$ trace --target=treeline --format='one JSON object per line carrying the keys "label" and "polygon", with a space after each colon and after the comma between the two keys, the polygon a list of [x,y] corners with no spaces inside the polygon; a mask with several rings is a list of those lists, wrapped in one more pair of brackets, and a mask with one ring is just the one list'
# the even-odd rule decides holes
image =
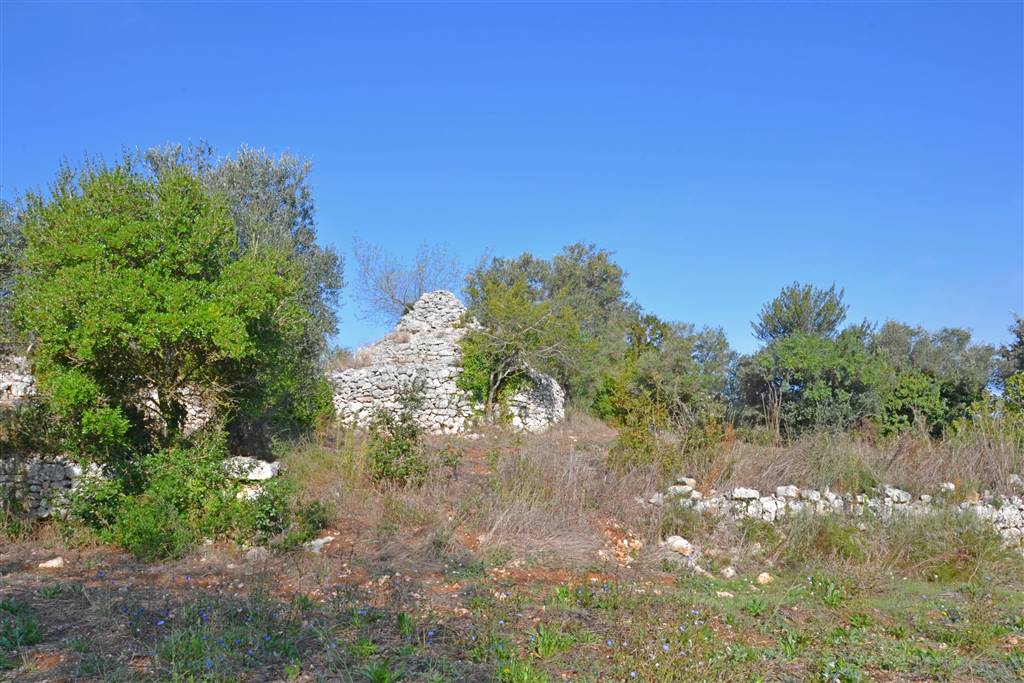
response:
{"label": "treeline", "polygon": [[[1018,318],[1011,329],[1015,340],[1003,349],[973,339],[969,330],[951,327],[933,332],[900,322],[846,324],[848,308],[843,290],[793,283],[764,305],[751,326],[761,348],[747,356],[732,351],[722,329],[662,320],[633,301],[624,287],[625,274],[608,252],[593,245],[573,244],[548,261],[526,253],[517,258],[492,258],[468,275],[466,292],[471,311],[490,331],[468,335],[463,383],[493,410],[506,392],[516,389],[528,365],[552,374],[563,384],[574,406],[619,425],[628,457],[654,456],[644,450],[664,448],[649,436],[657,430],[671,430],[694,446],[718,440],[726,426],[760,432],[756,438],[774,440],[792,439],[807,431],[861,429],[883,437],[912,429],[940,437],[1001,390],[1013,373],[1024,369],[1024,323]],[[1007,396],[1017,390],[1012,381]]]}

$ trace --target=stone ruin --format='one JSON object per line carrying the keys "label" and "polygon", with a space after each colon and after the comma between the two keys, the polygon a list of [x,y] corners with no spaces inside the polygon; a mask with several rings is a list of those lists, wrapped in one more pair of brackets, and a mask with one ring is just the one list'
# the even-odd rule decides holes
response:
{"label": "stone ruin", "polygon": [[[351,367],[327,375],[333,387],[335,410],[340,419],[364,428],[377,410],[395,411],[400,408],[403,395],[412,386],[419,386],[421,402],[415,413],[416,422],[430,433],[460,433],[470,428],[481,407],[455,383],[460,371],[460,341],[475,321],[464,322],[466,307],[451,293],[444,290],[424,294],[401,319],[393,331],[379,341],[357,351]],[[531,370],[526,386],[507,401],[512,429],[538,433],[564,418],[565,392],[551,376]]]}

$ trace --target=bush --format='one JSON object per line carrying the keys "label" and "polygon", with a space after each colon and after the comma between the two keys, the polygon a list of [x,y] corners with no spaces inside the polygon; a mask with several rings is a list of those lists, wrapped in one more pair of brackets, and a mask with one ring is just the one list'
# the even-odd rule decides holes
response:
{"label": "bush", "polygon": [[422,401],[420,386],[413,384],[405,389],[399,397],[400,407],[397,411],[377,410],[369,426],[369,436],[366,448],[369,477],[375,483],[389,483],[419,485],[423,483],[439,461],[454,467],[452,453],[442,454],[436,459],[430,456],[423,441],[423,429],[416,421],[415,414]]}
{"label": "bush", "polygon": [[177,509],[168,501],[147,493],[129,499],[118,510],[114,523],[101,535],[104,539],[122,546],[141,559],[151,561],[180,556],[189,548],[194,539]]}
{"label": "bush", "polygon": [[322,505],[315,503],[296,509],[292,487],[285,480],[272,480],[264,483],[256,496],[241,496],[243,483],[226,475],[223,462],[228,452],[224,432],[214,432],[189,447],[178,447],[152,453],[144,458],[133,476],[84,478],[72,495],[70,513],[106,541],[122,546],[145,561],[180,556],[196,543],[208,538],[231,538],[245,543],[266,544],[279,537],[282,548],[295,547],[313,536],[321,527],[327,515]]}

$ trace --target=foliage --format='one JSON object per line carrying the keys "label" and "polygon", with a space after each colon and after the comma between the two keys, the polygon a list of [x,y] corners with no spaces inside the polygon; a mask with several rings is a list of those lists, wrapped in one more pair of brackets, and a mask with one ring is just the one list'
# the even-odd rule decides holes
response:
{"label": "foliage", "polygon": [[884,396],[880,421],[880,427],[883,434],[896,433],[917,426],[927,429],[934,425],[944,424],[947,406],[942,398],[940,386],[932,377],[920,372],[909,372],[899,376],[894,387]]}
{"label": "foliage", "polygon": [[568,245],[550,260],[540,259],[527,252],[515,259],[495,258],[482,263],[467,276],[467,290],[471,312],[480,319],[483,299],[490,287],[512,288],[523,282],[533,303],[572,311],[574,334],[574,347],[567,353],[546,359],[543,370],[556,378],[566,392],[570,401],[584,408],[591,406],[602,380],[622,359],[625,352],[625,328],[629,320],[637,314],[637,308],[630,304],[623,283],[625,273],[612,259],[612,254],[591,244],[576,243]]}
{"label": "foliage", "polygon": [[566,300],[558,299],[542,299],[521,272],[508,281],[500,263],[489,269],[479,269],[471,275],[467,289],[470,303],[468,315],[473,316],[480,325],[469,325],[461,343],[464,371],[457,380],[459,386],[483,404],[485,415],[491,420],[500,418],[501,398],[520,382],[528,381],[530,369],[544,370],[560,364],[571,364],[583,346],[578,319]]}
{"label": "foliage", "polygon": [[797,334],[822,337],[834,336],[838,331],[839,325],[845,320],[848,307],[843,301],[844,292],[841,288],[837,293],[834,283],[828,290],[814,287],[813,285],[796,282],[784,288],[776,298],[764,305],[756,321],[751,324],[755,335],[762,342],[768,343],[780,338]]}
{"label": "foliage", "polygon": [[183,388],[193,387],[227,417],[279,407],[290,389],[293,400],[309,400],[295,395],[303,359],[297,351],[315,323],[303,300],[303,270],[291,253],[271,245],[242,253],[228,206],[181,166],[151,178],[125,162],[111,168],[87,166],[77,173],[65,167],[48,198],[30,195],[23,228],[27,242],[15,309],[20,326],[35,337],[32,358],[41,388],[52,396],[53,409],[78,430],[78,451],[102,463],[176,442],[182,434],[185,412]]}
{"label": "foliage", "polygon": [[999,370],[1002,378],[1024,371],[1024,317],[1015,314],[1013,323],[1009,329],[1013,340],[999,348],[999,355],[1002,365]]}
{"label": "foliage", "polygon": [[325,520],[325,513],[321,505],[315,503],[299,509],[293,504],[294,495],[286,482],[279,480],[264,481],[255,494],[245,494],[242,485],[226,469],[226,433],[212,433],[191,447],[175,447],[151,453],[141,460],[132,472],[123,472],[115,478],[95,473],[83,477],[71,496],[70,514],[97,533],[101,539],[122,546],[142,559],[153,560],[179,556],[202,539],[224,537],[248,543],[264,544],[278,537],[283,547],[292,547],[312,537]]}
{"label": "foliage", "polygon": [[[944,328],[931,334],[922,328],[889,321],[870,337],[871,352],[889,365],[901,379],[907,375],[917,375],[917,379],[909,379],[895,385],[905,393],[909,390],[933,394],[935,389],[925,384],[935,385],[939,393],[943,408],[919,406],[919,415],[929,418],[928,424],[937,433],[956,418],[963,416],[969,411],[971,405],[981,397],[996,374],[996,350],[992,345],[973,343],[970,331],[957,328]],[[934,402],[933,398],[924,398],[925,402]]]}
{"label": "foliage", "polygon": [[747,409],[761,412],[767,425],[780,434],[795,435],[815,428],[844,429],[864,419],[878,415],[881,408],[881,387],[888,377],[886,367],[870,354],[865,347],[861,328],[852,328],[836,338],[832,338],[799,333],[777,339],[754,355],[744,360],[737,369],[737,384],[740,397]]}
{"label": "foliage", "polygon": [[415,420],[415,412],[421,400],[421,395],[417,386],[408,388],[401,397],[399,410],[394,412],[382,409],[375,413],[369,427],[369,437],[367,451],[370,479],[376,483],[422,484],[431,470],[431,463],[422,440],[422,429]]}
{"label": "foliage", "polygon": [[15,282],[25,244],[24,237],[18,225],[19,206],[0,198],[0,348],[9,349],[16,343],[17,334],[11,319],[11,312]]}

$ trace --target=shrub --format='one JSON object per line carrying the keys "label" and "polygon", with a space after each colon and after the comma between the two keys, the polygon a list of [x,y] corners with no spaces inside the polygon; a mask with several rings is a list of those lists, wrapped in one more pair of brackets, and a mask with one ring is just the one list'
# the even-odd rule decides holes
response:
{"label": "shrub", "polygon": [[171,502],[150,494],[129,498],[118,510],[113,524],[101,535],[107,540],[123,547],[141,559],[151,561],[172,557],[179,557],[185,552],[194,540],[181,515]]}
{"label": "shrub", "polygon": [[243,484],[226,474],[223,463],[228,451],[224,432],[212,432],[189,447],[177,447],[155,452],[145,457],[131,477],[85,477],[71,496],[71,515],[97,532],[102,539],[120,545],[142,559],[151,560],[180,556],[194,544],[206,538],[223,537],[265,545],[280,536],[282,548],[295,547],[313,536],[321,527],[327,515],[322,505],[314,502],[302,508],[296,508],[293,487],[286,481],[277,479],[265,482],[256,496],[239,496]]}
{"label": "shrub", "polygon": [[424,482],[432,467],[422,439],[423,431],[416,421],[415,413],[421,402],[420,388],[414,385],[407,388],[400,397],[400,407],[398,411],[378,410],[374,415],[369,428],[369,437],[367,445],[367,456],[370,479],[376,483],[387,482],[418,485]]}

